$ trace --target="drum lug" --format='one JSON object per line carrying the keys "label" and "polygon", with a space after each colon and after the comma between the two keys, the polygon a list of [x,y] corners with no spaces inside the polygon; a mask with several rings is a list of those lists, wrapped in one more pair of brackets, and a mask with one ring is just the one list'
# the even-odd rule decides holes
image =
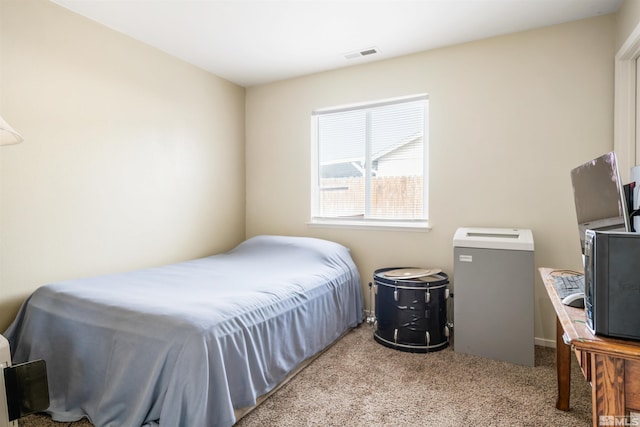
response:
{"label": "drum lug", "polygon": [[398,329],[394,329],[394,341],[397,345],[398,333]]}
{"label": "drum lug", "polygon": [[430,292],[428,289],[425,294],[425,303],[429,304],[430,302]]}
{"label": "drum lug", "polygon": [[454,323],[452,322],[447,322],[446,325],[449,329],[454,329]]}
{"label": "drum lug", "polygon": [[448,326],[445,325],[444,329],[444,333],[445,337],[449,338],[450,334],[450,332]]}
{"label": "drum lug", "polygon": [[394,292],[394,300],[397,302],[399,298],[399,294],[397,289],[395,289]]}
{"label": "drum lug", "polygon": [[430,334],[427,330],[426,332],[426,345],[429,346],[430,344]]}
{"label": "drum lug", "polygon": [[446,288],[445,291],[445,300],[449,298],[449,292],[450,292],[448,288]]}
{"label": "drum lug", "polygon": [[375,283],[373,286],[374,295],[377,295],[378,287],[377,283],[376,285]]}

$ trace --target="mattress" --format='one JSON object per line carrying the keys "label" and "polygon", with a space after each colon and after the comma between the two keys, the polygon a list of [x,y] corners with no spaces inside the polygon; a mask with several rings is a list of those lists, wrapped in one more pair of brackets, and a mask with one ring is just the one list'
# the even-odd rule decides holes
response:
{"label": "mattress", "polygon": [[347,248],[334,242],[312,238],[277,236],[257,236],[222,254],[160,267],[49,284],[38,288],[23,304],[16,318],[4,335],[9,339],[14,363],[38,359],[46,360],[51,403],[48,411],[56,421],[74,421],[86,416],[95,426],[230,426],[235,422],[234,409],[255,405],[257,398],[272,389],[303,361],[321,351],[348,329],[362,322],[364,315],[359,274]]}

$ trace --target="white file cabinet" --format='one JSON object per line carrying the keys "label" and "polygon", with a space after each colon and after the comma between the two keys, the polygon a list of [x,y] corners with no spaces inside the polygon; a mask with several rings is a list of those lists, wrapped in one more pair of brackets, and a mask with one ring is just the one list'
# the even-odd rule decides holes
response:
{"label": "white file cabinet", "polygon": [[534,243],[531,230],[500,228],[465,228],[457,229],[454,239],[453,310],[454,337],[453,342],[455,351],[534,367]]}

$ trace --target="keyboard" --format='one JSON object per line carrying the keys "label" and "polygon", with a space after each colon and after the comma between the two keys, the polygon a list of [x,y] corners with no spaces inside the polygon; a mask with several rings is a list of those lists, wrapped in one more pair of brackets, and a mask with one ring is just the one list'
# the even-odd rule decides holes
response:
{"label": "keyboard", "polygon": [[559,296],[561,300],[567,296],[579,292],[584,292],[585,286],[584,275],[563,275],[559,276],[554,276],[555,286]]}

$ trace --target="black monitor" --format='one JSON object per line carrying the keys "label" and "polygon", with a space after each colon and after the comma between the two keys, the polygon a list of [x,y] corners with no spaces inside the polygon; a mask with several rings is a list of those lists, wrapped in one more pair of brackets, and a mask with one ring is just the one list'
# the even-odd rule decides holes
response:
{"label": "black monitor", "polygon": [[574,195],[576,212],[579,229],[582,251],[584,255],[585,230],[589,229],[597,231],[631,231],[629,214],[615,154],[614,152],[610,152],[576,167],[570,172]]}

